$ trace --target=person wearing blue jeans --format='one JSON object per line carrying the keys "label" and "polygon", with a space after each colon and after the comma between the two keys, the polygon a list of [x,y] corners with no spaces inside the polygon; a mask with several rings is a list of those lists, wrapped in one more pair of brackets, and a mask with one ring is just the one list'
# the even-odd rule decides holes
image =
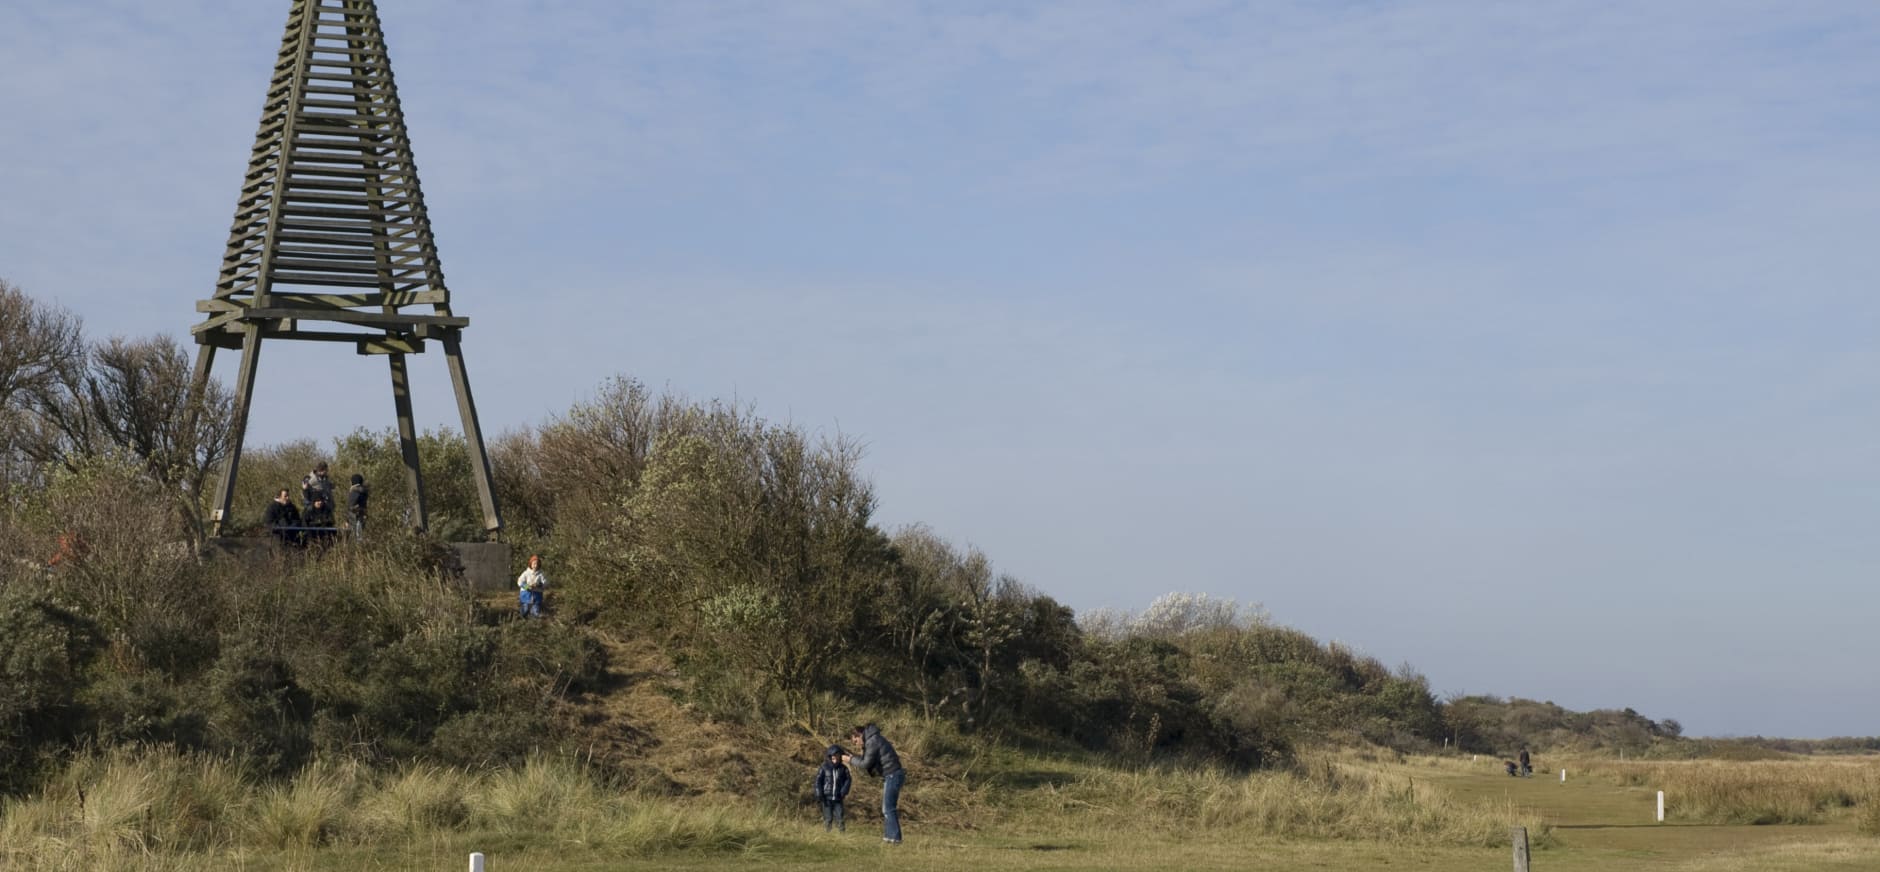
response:
{"label": "person wearing blue jeans", "polygon": [[[851,741],[860,745],[862,752],[858,766],[865,774],[878,775],[883,779],[882,805],[884,828],[883,841],[892,844],[901,844],[902,836],[898,811],[898,800],[905,781],[906,773],[892,744],[885,739],[876,725],[868,724],[853,728]],[[845,754],[844,763],[854,758]]]}
{"label": "person wearing blue jeans", "polygon": [[905,770],[900,770],[884,777],[883,790],[884,841],[893,844],[901,844],[902,836],[898,812],[898,799],[905,780]]}
{"label": "person wearing blue jeans", "polygon": [[548,583],[548,577],[542,569],[542,558],[538,555],[530,555],[527,567],[517,579],[519,607],[522,618],[542,617],[543,592]]}

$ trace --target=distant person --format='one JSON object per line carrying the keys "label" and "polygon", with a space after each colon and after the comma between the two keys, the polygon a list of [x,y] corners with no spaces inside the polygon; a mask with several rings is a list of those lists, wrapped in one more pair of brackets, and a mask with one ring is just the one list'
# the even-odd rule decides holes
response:
{"label": "distant person", "polygon": [[328,463],[321,461],[315,465],[310,473],[302,479],[303,514],[310,513],[316,500],[323,501],[328,512],[330,514],[334,505],[334,484],[328,476]]}
{"label": "distant person", "polygon": [[67,530],[60,533],[57,540],[57,551],[47,562],[48,568],[55,568],[64,565],[71,565],[81,562],[88,552],[88,547],[83,537],[75,531]]}
{"label": "distant person", "polygon": [[541,617],[544,598],[544,590],[548,583],[548,577],[542,570],[542,558],[538,555],[530,555],[526,569],[519,575],[517,582],[520,614],[524,618]]}
{"label": "distant person", "polygon": [[347,497],[347,506],[351,529],[355,539],[362,539],[366,519],[369,496],[369,489],[362,474],[356,473],[351,476],[351,484]]}
{"label": "distant person", "polygon": [[[891,844],[901,844],[902,836],[898,811],[898,798],[905,782],[905,771],[893,746],[881,733],[878,727],[872,723],[853,728],[851,742],[860,746],[862,750],[859,766],[865,774],[877,775],[883,779],[882,806],[884,831],[883,840]],[[850,755],[843,755],[843,762],[848,763],[853,759]]]}
{"label": "distant person", "polygon": [[1520,770],[1523,777],[1532,777],[1532,772],[1531,759],[1529,751],[1524,744],[1520,750],[1517,758],[1519,763]]}
{"label": "distant person", "polygon": [[283,546],[297,546],[302,542],[299,528],[302,524],[301,514],[290,498],[288,489],[282,487],[267,508],[264,517],[264,523]]}
{"label": "distant person", "polygon": [[1516,777],[1519,773],[1516,761],[1512,760],[1504,760],[1504,766],[1506,774],[1511,777]]}
{"label": "distant person", "polygon": [[840,745],[832,745],[827,748],[824,760],[818,771],[813,783],[813,788],[821,807],[826,832],[833,828],[839,832],[845,831],[845,815],[844,800],[852,786],[852,778],[844,762],[848,755]]}

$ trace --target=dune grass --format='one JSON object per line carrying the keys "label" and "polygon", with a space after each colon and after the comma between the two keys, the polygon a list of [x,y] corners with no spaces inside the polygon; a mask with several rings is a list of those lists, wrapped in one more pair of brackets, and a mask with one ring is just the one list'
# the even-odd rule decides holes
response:
{"label": "dune grass", "polygon": [[1880,832],[1880,757],[1811,757],[1780,760],[1750,761],[1619,761],[1592,759],[1578,762],[1578,769],[1586,775],[1608,779],[1621,785],[1667,792],[1666,816],[1673,821],[1719,824],[1817,824],[1851,814],[1859,815],[1872,832]]}
{"label": "dune grass", "polygon": [[140,869],[176,863],[200,865],[247,855],[298,856],[361,847],[397,853],[418,846],[455,843],[564,848],[619,857],[688,851],[742,852],[771,843],[775,833],[792,829],[758,811],[744,811],[737,804],[661,801],[609,791],[574,761],[540,756],[517,768],[475,772],[418,764],[394,771],[375,771],[352,761],[314,763],[287,780],[265,781],[224,760],[155,749],[140,752],[120,751],[81,758],[41,793],[0,806],[0,869]]}
{"label": "dune grass", "polygon": [[1199,831],[1271,837],[1384,842],[1400,845],[1475,847],[1505,843],[1510,825],[1526,826],[1539,845],[1548,841],[1550,829],[1539,815],[1511,804],[1461,802],[1427,780],[1419,784],[1413,775],[1344,761],[1330,755],[1313,755],[1290,770],[1237,775],[1210,768],[1087,769],[1060,783],[1046,783],[1011,802],[1023,817],[1058,832],[1108,833],[1127,832],[1166,837]]}
{"label": "dune grass", "polygon": [[[352,761],[316,761],[288,779],[264,780],[225,760],[151,748],[83,757],[38,795],[8,802],[0,812],[0,857],[11,868],[139,868],[184,857],[208,864],[218,858],[400,855],[479,844],[516,851],[605,858],[695,855],[797,854],[849,850],[853,844],[821,836],[798,811],[711,795],[688,798],[652,797],[609,787],[574,759],[538,756],[521,766],[475,772],[426,764],[379,771]],[[1429,784],[1323,755],[1290,771],[1238,775],[1202,767],[1111,768],[1098,763],[1016,755],[954,776],[943,766],[922,773],[906,806],[911,825],[937,832],[1106,843],[1126,834],[1147,842],[1176,839],[1195,831],[1230,832],[1241,838],[1313,839],[1466,848],[1499,844],[1511,822],[1525,824],[1544,843],[1545,822],[1516,808],[1457,801]],[[855,829],[866,832],[878,818],[866,786],[854,796]]]}
{"label": "dune grass", "polygon": [[[1871,764],[1849,760],[1771,769],[1748,763],[1607,771],[1581,762],[1572,785],[1549,779],[1508,779],[1455,760],[1358,751],[1313,753],[1289,770],[1240,775],[1204,767],[1122,767],[1091,759],[1019,752],[1003,746],[942,765],[918,766],[907,795],[909,843],[897,849],[895,864],[906,869],[1291,869],[1395,867],[1458,869],[1506,868],[1509,826],[1527,827],[1540,864],[1550,870],[1831,870],[1873,868],[1880,860],[1880,840],[1857,834]],[[810,810],[718,794],[674,798],[613,787],[576,759],[540,755],[517,767],[477,771],[420,763],[383,771],[348,761],[319,761],[286,779],[265,779],[228,760],[152,749],[82,756],[38,793],[0,806],[0,868],[33,870],[458,868],[472,849],[502,858],[502,868],[573,870],[639,867],[716,870],[760,863],[775,869],[881,864],[876,781],[860,778],[847,834],[823,834]],[[1647,788],[1619,783],[1628,777],[1686,791],[1708,784],[1722,798],[1793,779],[1785,793],[1855,802],[1824,826],[1639,825]],[[909,758],[938,751],[958,738],[908,733]]]}

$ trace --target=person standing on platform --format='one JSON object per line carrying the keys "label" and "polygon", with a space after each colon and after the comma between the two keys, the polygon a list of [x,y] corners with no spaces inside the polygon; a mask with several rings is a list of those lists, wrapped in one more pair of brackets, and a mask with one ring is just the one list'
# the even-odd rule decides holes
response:
{"label": "person standing on platform", "polygon": [[347,502],[350,524],[355,540],[362,540],[369,496],[369,489],[362,474],[356,473],[351,476],[351,486],[348,492]]}
{"label": "person standing on platform", "polygon": [[264,523],[283,546],[296,546],[302,543],[301,530],[295,529],[301,526],[301,513],[289,497],[289,491],[283,487],[267,508],[264,518]]}
{"label": "person standing on platform", "polygon": [[322,501],[330,514],[334,503],[334,484],[328,476],[328,463],[321,461],[316,464],[311,472],[302,480],[303,514],[309,514],[316,501]]}

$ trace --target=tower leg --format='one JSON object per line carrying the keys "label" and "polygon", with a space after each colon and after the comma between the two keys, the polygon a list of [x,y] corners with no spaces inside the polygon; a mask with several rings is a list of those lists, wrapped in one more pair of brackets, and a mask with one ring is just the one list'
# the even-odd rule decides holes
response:
{"label": "tower leg", "polygon": [[[186,397],[185,427],[184,432],[193,445],[199,437],[200,416],[204,405],[217,346],[204,342],[198,348],[189,392]],[[198,468],[193,454],[190,461],[194,491],[191,495],[190,518],[192,545],[199,546],[205,528],[199,513],[203,509],[201,487],[206,475],[206,468]]]}
{"label": "tower leg", "polygon": [[493,537],[501,530],[502,524],[494,492],[492,473],[473,402],[470,385],[462,358],[459,331],[450,330],[443,333],[442,342],[458,405],[483,513],[486,533]]}
{"label": "tower leg", "polygon": [[[214,344],[199,344],[192,377],[190,399],[197,400],[204,395],[213,365],[216,348]],[[189,417],[192,431],[195,417],[195,409],[199,409],[199,404],[193,404]]]}
{"label": "tower leg", "polygon": [[412,527],[419,530],[428,529],[428,511],[422,476],[405,354],[388,354],[399,435],[399,443],[411,496],[412,515],[409,521]]}
{"label": "tower leg", "polygon": [[[244,335],[228,454],[224,464],[224,472],[212,517],[212,535],[220,535],[224,525],[230,518],[233,496],[252,398],[262,332],[262,323],[250,322],[244,325]],[[205,379],[213,358],[207,353],[198,357],[197,374]]]}

